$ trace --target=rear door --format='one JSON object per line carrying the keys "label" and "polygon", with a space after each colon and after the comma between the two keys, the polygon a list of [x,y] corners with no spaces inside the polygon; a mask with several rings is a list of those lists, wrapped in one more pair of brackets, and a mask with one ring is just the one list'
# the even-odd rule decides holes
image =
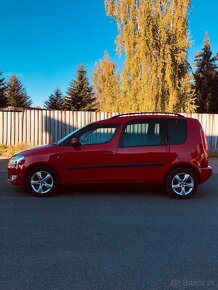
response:
{"label": "rear door", "polygon": [[164,174],[164,167],[168,161],[169,151],[169,146],[166,145],[166,132],[163,118],[145,118],[143,119],[139,119],[126,123],[121,134],[117,150],[116,158],[117,166],[117,172],[120,180],[129,182],[138,181],[161,183],[163,182]]}

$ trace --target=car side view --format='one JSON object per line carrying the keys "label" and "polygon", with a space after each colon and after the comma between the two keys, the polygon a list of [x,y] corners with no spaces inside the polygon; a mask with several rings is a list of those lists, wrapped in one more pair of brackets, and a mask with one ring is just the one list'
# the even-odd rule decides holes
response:
{"label": "car side view", "polygon": [[65,184],[94,183],[138,183],[162,185],[171,196],[181,199],[189,198],[195,194],[199,185],[207,181],[212,174],[212,169],[208,164],[208,150],[206,138],[201,125],[198,120],[173,113],[138,113],[118,115],[109,119],[92,123],[73,132],[56,143],[42,146],[21,152],[10,159],[8,166],[8,181],[12,184],[26,186],[34,195],[44,197],[56,193],[61,185]]}

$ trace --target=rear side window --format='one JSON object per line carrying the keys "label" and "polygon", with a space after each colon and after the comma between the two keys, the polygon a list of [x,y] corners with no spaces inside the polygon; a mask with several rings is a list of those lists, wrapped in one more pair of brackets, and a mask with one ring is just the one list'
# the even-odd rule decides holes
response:
{"label": "rear side window", "polygon": [[186,120],[184,119],[176,119],[172,118],[174,119],[168,119],[164,122],[166,122],[166,126],[168,138],[168,143],[171,145],[176,145],[185,143],[187,136],[187,127]]}
{"label": "rear side window", "polygon": [[128,124],[127,124],[121,136],[121,138],[119,143],[119,147],[129,147],[146,146],[159,145],[163,145],[163,139],[161,136],[161,124],[159,120],[156,121],[152,120],[146,120],[136,122]]}

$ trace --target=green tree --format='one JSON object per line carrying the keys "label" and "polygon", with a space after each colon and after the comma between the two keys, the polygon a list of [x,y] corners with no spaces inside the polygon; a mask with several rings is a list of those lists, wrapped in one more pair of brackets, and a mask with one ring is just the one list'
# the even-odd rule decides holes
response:
{"label": "green tree", "polygon": [[119,75],[116,70],[116,64],[113,62],[111,62],[109,54],[105,51],[103,60],[101,60],[96,64],[96,68],[93,72],[93,76],[92,81],[94,86],[95,96],[97,98],[98,102],[98,109],[101,111],[108,112],[112,111],[117,112],[119,112],[120,98]]}
{"label": "green tree", "polygon": [[1,79],[2,73],[0,70],[0,107],[5,107],[7,104],[6,89],[7,88],[6,85],[5,80],[6,79],[2,78]]}
{"label": "green tree", "polygon": [[200,113],[218,113],[218,71],[216,63],[218,59],[218,52],[213,58],[208,35],[206,32],[204,41],[204,45],[201,52],[196,53],[195,58],[194,66],[196,67],[196,71],[194,73],[194,86],[196,91],[197,99],[197,107],[198,105],[197,111]]}
{"label": "green tree", "polygon": [[189,0],[105,0],[107,14],[115,19],[117,24],[119,34],[116,40],[117,46],[117,52],[125,58],[123,69],[121,76],[121,93],[122,97],[121,104],[122,110],[135,111],[179,111],[184,110],[184,106],[192,96],[183,93],[185,82],[187,86],[187,77],[189,74],[189,65],[187,61],[187,52],[190,45],[188,38],[188,26],[187,15],[189,7]]}
{"label": "green tree", "polygon": [[57,88],[54,92],[54,93],[49,96],[48,98],[49,99],[45,101],[44,104],[47,109],[58,110],[63,110],[64,108],[64,98],[61,91]]}
{"label": "green tree", "polygon": [[69,110],[82,111],[91,111],[95,110],[96,103],[96,99],[94,95],[93,88],[89,83],[86,70],[85,69],[83,65],[78,66],[77,74],[77,78],[71,82],[67,92],[67,96],[65,98],[65,109]]}
{"label": "green tree", "polygon": [[32,103],[32,101],[28,95],[27,96],[26,90],[23,86],[19,79],[18,79],[16,75],[12,75],[9,79],[8,83],[7,84],[7,105],[12,106],[26,107],[30,107]]}

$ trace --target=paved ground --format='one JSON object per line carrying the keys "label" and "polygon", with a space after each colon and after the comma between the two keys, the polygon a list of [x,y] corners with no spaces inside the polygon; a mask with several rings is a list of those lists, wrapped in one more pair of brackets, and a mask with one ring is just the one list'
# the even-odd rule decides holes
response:
{"label": "paved ground", "polygon": [[[0,160],[0,289],[7,290],[45,290],[107,290],[145,290],[192,289],[218,289],[218,172],[205,184],[201,186],[195,198],[185,201],[170,199],[167,195],[156,189],[132,188],[134,187],[108,188],[63,188],[60,196],[44,199],[30,197],[23,189],[11,186],[6,183],[5,161]],[[218,164],[217,160],[212,160],[216,167]]]}

